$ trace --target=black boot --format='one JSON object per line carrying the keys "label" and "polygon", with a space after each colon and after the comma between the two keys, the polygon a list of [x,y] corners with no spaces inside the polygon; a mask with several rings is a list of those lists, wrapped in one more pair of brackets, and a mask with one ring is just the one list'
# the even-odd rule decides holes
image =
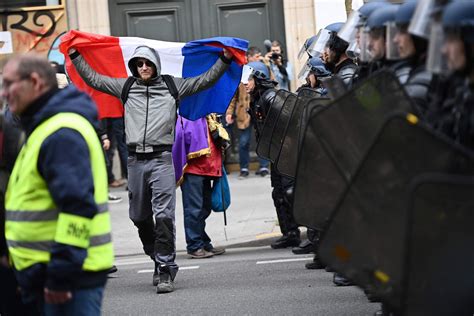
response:
{"label": "black boot", "polygon": [[295,247],[299,245],[301,241],[299,235],[299,231],[297,232],[291,232],[281,237],[271,244],[271,248],[276,249],[280,249],[290,247]]}
{"label": "black boot", "polygon": [[338,286],[349,286],[354,285],[353,282],[346,278],[340,274],[338,273],[334,273],[333,279],[333,283]]}
{"label": "black boot", "polygon": [[292,248],[292,252],[295,254],[299,255],[300,254],[308,254],[312,252],[313,252],[313,244],[308,240],[304,240],[296,247]]}
{"label": "black boot", "polygon": [[318,255],[315,255],[312,262],[308,263],[305,264],[305,268],[308,269],[321,269],[325,268],[325,265],[321,262],[317,256]]}

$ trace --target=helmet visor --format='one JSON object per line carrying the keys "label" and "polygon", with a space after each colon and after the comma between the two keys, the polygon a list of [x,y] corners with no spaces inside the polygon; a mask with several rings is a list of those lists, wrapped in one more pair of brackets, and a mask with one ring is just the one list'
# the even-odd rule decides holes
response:
{"label": "helmet visor", "polygon": [[337,36],[343,40],[348,43],[351,43],[355,38],[356,33],[356,29],[361,19],[360,13],[356,10],[352,11],[347,20],[338,33]]}
{"label": "helmet visor", "polygon": [[437,21],[433,21],[431,25],[431,32],[429,42],[428,52],[428,56],[426,62],[426,66],[427,70],[435,74],[440,74],[448,72],[448,67],[447,62],[442,53],[441,50],[445,42],[446,36],[443,27],[441,23]]}
{"label": "helmet visor", "polygon": [[397,27],[395,22],[388,22],[386,26],[386,58],[389,60],[396,60],[400,59],[400,56],[398,48],[394,41],[395,36],[398,32],[398,27]]}
{"label": "helmet visor", "polygon": [[360,46],[360,53],[359,58],[361,62],[370,62],[372,58],[369,50],[370,40],[369,32],[368,28],[361,28],[360,31],[359,36],[360,36],[359,40]]}
{"label": "helmet visor", "polygon": [[302,81],[305,81],[307,77],[308,76],[311,69],[311,66],[308,58],[308,60],[302,68],[298,75],[298,79]]}
{"label": "helmet visor", "polygon": [[324,51],[324,49],[330,37],[331,33],[330,31],[325,29],[321,29],[318,33],[318,37],[314,44],[312,48],[308,50],[308,52],[311,56],[312,57],[317,57],[321,55]]}
{"label": "helmet visor", "polygon": [[435,5],[435,0],[422,0],[424,1],[419,1],[409,25],[408,32],[413,35],[424,38],[425,39],[429,39],[430,35],[430,26],[431,16],[433,12]]}
{"label": "helmet visor", "polygon": [[243,84],[247,84],[250,78],[253,74],[254,73],[254,69],[251,67],[247,65],[244,65],[242,72],[241,81]]}
{"label": "helmet visor", "polygon": [[304,55],[306,52],[308,55],[312,55],[309,53],[313,50],[314,46],[315,45],[317,40],[311,42],[311,44],[307,44],[310,42],[310,39],[307,39],[303,45],[300,49],[300,50],[298,54],[298,59],[300,60]]}
{"label": "helmet visor", "polygon": [[347,56],[352,59],[355,59],[359,57],[360,53],[360,49],[358,45],[356,40],[354,39],[350,44],[347,50],[346,51]]}

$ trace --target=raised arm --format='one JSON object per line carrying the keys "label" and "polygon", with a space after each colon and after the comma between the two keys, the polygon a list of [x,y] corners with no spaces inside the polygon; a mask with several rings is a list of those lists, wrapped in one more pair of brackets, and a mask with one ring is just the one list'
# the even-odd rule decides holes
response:
{"label": "raised arm", "polygon": [[86,84],[95,89],[113,96],[120,98],[123,86],[127,78],[114,78],[107,76],[99,74],[93,70],[76,49],[72,48],[69,51],[69,56],[77,71]]}
{"label": "raised arm", "polygon": [[188,96],[209,88],[214,85],[225,72],[231,64],[233,55],[228,50],[224,49],[224,53],[208,71],[198,76],[184,79],[180,78],[174,78],[180,97]]}

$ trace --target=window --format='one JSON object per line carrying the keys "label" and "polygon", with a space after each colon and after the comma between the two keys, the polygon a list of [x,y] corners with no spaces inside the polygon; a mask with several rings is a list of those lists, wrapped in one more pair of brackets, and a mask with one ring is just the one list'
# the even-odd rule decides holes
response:
{"label": "window", "polygon": [[3,5],[0,6],[0,9],[13,8],[29,7],[42,6],[49,6],[60,5],[62,4],[62,0],[2,0]]}

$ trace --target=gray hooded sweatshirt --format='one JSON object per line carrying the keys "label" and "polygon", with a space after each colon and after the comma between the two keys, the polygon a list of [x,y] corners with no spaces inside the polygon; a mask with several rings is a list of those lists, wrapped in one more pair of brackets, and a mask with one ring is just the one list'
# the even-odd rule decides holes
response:
{"label": "gray hooded sweatshirt", "polygon": [[[129,151],[139,153],[149,153],[165,149],[171,150],[171,146],[174,142],[175,124],[177,112],[175,100],[161,77],[161,66],[159,54],[152,48],[145,46],[137,47],[128,64],[129,68],[136,80],[131,87],[127,100],[124,106],[124,114],[126,141]],[[113,78],[99,74],[93,70],[79,53],[76,52],[70,55],[72,61],[83,80],[90,86],[95,89],[114,96],[120,99],[122,90],[127,78]],[[179,99],[209,88],[214,85],[229,67],[230,61],[222,57],[206,72],[198,76],[184,79],[173,77],[179,94]],[[157,74],[149,82],[145,82],[139,78],[136,62],[137,58],[144,58],[150,61],[156,66]]]}

